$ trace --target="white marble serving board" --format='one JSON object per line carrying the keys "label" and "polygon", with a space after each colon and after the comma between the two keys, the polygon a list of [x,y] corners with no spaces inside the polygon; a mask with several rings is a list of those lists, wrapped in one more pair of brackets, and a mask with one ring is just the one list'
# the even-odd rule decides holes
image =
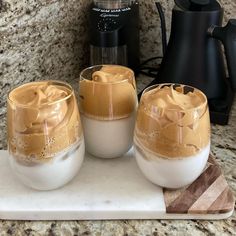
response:
{"label": "white marble serving board", "polygon": [[0,151],[0,219],[23,220],[87,220],[110,219],[221,219],[229,217],[232,213],[200,215],[200,214],[195,215],[187,214],[166,214],[166,209],[162,189],[146,180],[140,171],[135,161],[132,149],[126,155],[120,158],[109,160],[99,159],[86,154],[85,160],[79,173],[72,181],[65,186],[59,189],[51,191],[36,191],[26,187],[19,182],[10,170],[7,151]]}

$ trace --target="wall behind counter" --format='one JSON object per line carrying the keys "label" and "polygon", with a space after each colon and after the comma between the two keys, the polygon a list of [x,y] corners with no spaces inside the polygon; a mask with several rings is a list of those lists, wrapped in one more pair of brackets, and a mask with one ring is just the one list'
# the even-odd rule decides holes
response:
{"label": "wall behind counter", "polygon": [[[89,52],[87,38],[87,25],[88,7],[92,0],[0,0],[0,90],[1,104],[5,103],[6,94],[11,88],[16,86],[25,82],[43,79],[59,79],[69,81],[73,80],[77,78],[81,69],[88,63]],[[140,0],[141,36],[141,60],[154,56],[161,56],[160,21],[153,0]],[[225,20],[234,16],[236,19],[236,0],[221,0],[222,5],[225,7]],[[166,15],[167,26],[169,35],[171,16],[171,10],[174,0],[160,0],[164,8]]]}

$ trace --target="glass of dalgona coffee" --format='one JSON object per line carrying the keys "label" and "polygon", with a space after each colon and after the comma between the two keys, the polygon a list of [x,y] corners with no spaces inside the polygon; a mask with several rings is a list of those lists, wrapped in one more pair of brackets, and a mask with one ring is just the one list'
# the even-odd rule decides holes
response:
{"label": "glass of dalgona coffee", "polygon": [[138,104],[134,72],[127,67],[115,65],[98,65],[83,70],[80,75],[79,92],[79,106],[81,114],[81,118],[84,131],[86,150],[91,154],[97,157],[106,158],[114,158],[119,157],[126,153],[133,145],[133,135],[136,116],[136,112]]}
{"label": "glass of dalgona coffee", "polygon": [[62,186],[71,180],[77,173],[83,161],[85,149],[82,129],[76,99],[72,87],[66,83],[58,81],[42,81],[40,82],[33,82],[22,85],[14,89],[9,93],[7,101],[7,117],[8,139],[8,148],[10,156],[10,164],[15,175],[26,185],[32,188],[40,190],[48,190],[55,189]]}
{"label": "glass of dalgona coffee", "polygon": [[199,90],[190,86],[175,84],[161,84],[149,87],[143,92],[137,114],[137,118],[134,135],[134,146],[136,159],[139,166],[144,175],[152,182],[163,187],[170,188],[180,188],[193,182],[202,172],[207,162],[210,150],[210,124],[209,113],[206,96]]}

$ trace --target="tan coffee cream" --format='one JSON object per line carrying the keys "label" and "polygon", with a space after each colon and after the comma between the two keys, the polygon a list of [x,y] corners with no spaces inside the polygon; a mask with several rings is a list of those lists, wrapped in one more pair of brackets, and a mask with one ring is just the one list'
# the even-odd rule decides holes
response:
{"label": "tan coffee cream", "polygon": [[92,118],[100,120],[114,120],[124,118],[129,116],[134,111],[137,106],[137,97],[136,92],[135,81],[133,71],[128,68],[122,66],[110,65],[105,65],[107,66],[102,66],[100,70],[93,73],[91,80],[85,79],[80,81],[80,111],[85,115]]}
{"label": "tan coffee cream", "polygon": [[73,95],[73,90],[59,84],[53,85],[48,81],[43,81],[41,82],[34,82],[23,85],[10,92],[8,99],[8,135],[9,151],[15,158],[19,157],[21,159],[25,158],[27,160],[31,159],[44,161],[50,159],[57,153],[68,148],[78,140],[78,137],[81,137],[82,132],[78,110],[75,98]]}
{"label": "tan coffee cream", "polygon": [[209,115],[206,96],[203,93],[196,89],[192,92],[184,93],[184,86],[176,87],[174,90],[173,86],[159,86],[143,94],[138,111],[135,133],[135,140],[138,144],[164,158],[169,158],[190,157],[195,155],[209,144],[210,140],[210,128]]}

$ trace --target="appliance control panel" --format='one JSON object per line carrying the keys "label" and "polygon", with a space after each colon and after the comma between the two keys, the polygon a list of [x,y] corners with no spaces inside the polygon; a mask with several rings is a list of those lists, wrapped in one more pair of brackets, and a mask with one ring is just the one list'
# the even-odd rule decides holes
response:
{"label": "appliance control panel", "polygon": [[119,9],[104,9],[93,7],[91,13],[92,22],[92,27],[96,27],[98,31],[103,32],[105,32],[117,30],[123,26],[126,22],[125,23],[126,16],[130,13],[131,9],[130,7]]}

